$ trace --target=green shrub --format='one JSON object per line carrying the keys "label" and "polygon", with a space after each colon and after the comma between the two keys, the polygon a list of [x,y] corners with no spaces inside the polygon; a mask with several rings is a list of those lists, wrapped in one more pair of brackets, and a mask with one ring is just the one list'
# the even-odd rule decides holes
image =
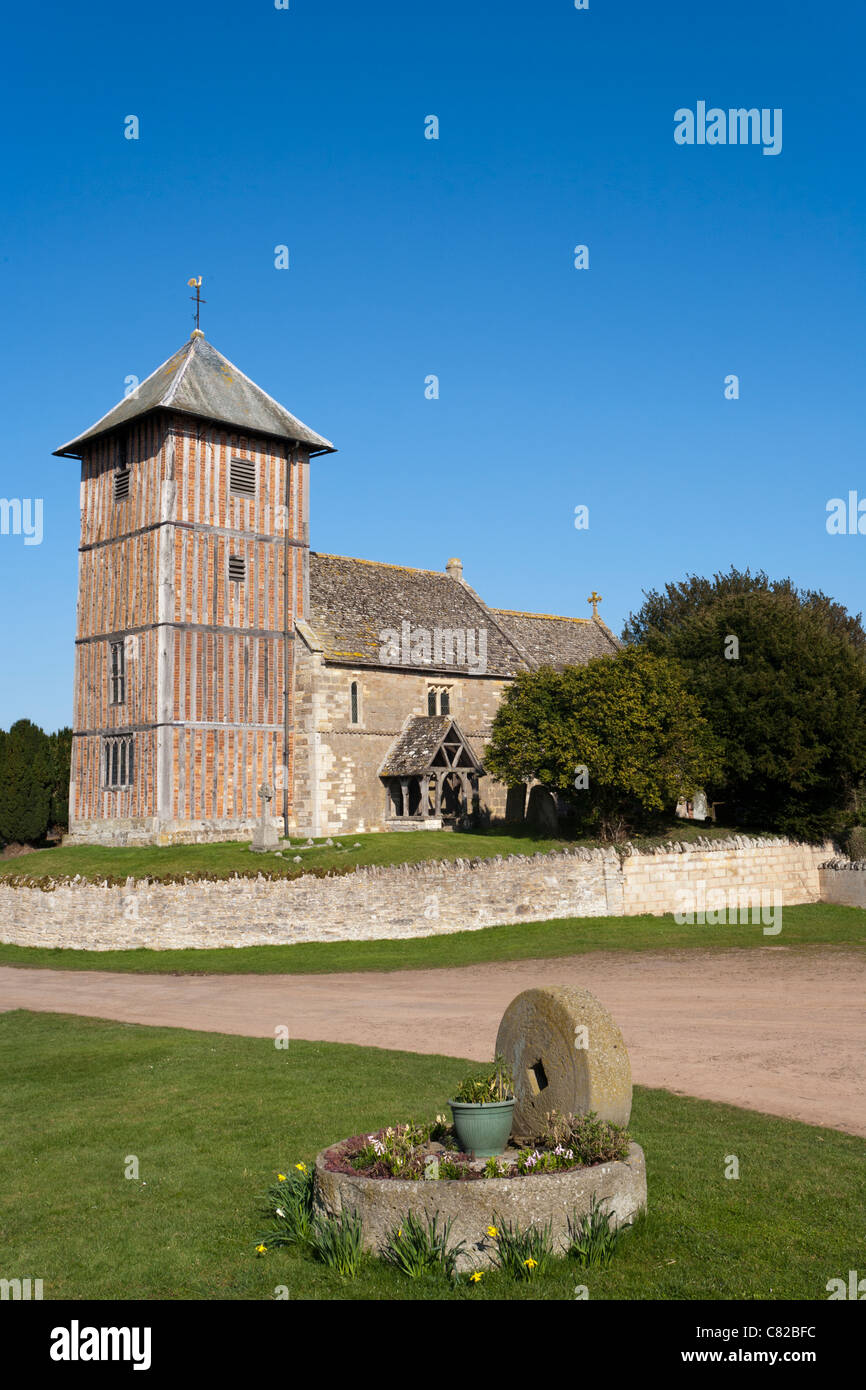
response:
{"label": "green shrub", "polygon": [[866,861],[866,828],[858,825],[850,828],[844,839],[844,846],[849,857],[855,861]]}
{"label": "green shrub", "polygon": [[490,1104],[514,1099],[513,1076],[511,1069],[502,1057],[497,1055],[492,1065],[469,1075],[463,1079],[455,1091],[453,1099],[460,1103]]}
{"label": "green shrub", "polygon": [[496,1250],[495,1258],[498,1267],[515,1279],[529,1279],[545,1273],[554,1259],[551,1236],[551,1223],[526,1228],[501,1222],[496,1217],[492,1226],[488,1229],[488,1233],[495,1242]]}
{"label": "green shrub", "polygon": [[310,1235],[309,1248],[314,1257],[342,1276],[352,1278],[358,1273],[363,1257],[361,1221],[357,1213],[343,1209],[337,1217],[318,1215],[313,1220]]}
{"label": "green shrub", "polygon": [[460,1164],[450,1157],[443,1155],[438,1159],[438,1178],[441,1180],[457,1180],[464,1176],[465,1171],[465,1167]]}
{"label": "green shrub", "polygon": [[423,1221],[411,1212],[406,1214],[399,1226],[388,1231],[381,1255],[382,1260],[410,1278],[417,1278],[429,1273],[441,1273],[451,1280],[455,1275],[457,1259],[465,1248],[464,1240],[452,1246],[448,1244],[452,1221],[448,1220],[440,1231],[436,1214]]}
{"label": "green shrub", "polygon": [[599,1268],[608,1265],[613,1257],[622,1233],[622,1228],[614,1227],[612,1214],[603,1211],[594,1194],[588,1212],[579,1217],[575,1212],[568,1220],[569,1244],[565,1254],[587,1268]]}
{"label": "green shrub", "polygon": [[[595,1112],[575,1115],[562,1115],[553,1110],[546,1117],[545,1127],[537,1141],[537,1150],[551,1151],[561,1157],[570,1150],[578,1166],[589,1166],[626,1159],[631,1137],[627,1130],[611,1122],[599,1118]],[[560,1163],[559,1167],[572,1166],[572,1163]]]}
{"label": "green shrub", "polygon": [[314,1173],[304,1164],[298,1164],[268,1190],[263,1200],[265,1213],[273,1217],[275,1224],[270,1230],[260,1235],[258,1242],[268,1248],[289,1245],[307,1246],[310,1242],[313,1220]]}
{"label": "green shrub", "polygon": [[511,1164],[501,1162],[496,1156],[491,1156],[486,1161],[484,1168],[484,1177],[492,1179],[504,1177],[508,1175],[511,1170]]}
{"label": "green shrub", "polygon": [[350,1159],[352,1167],[361,1172],[369,1172],[371,1176],[391,1176],[406,1179],[419,1179],[423,1177],[427,1155],[426,1146],[430,1137],[431,1125],[406,1124],[391,1126],[377,1134],[369,1135],[366,1145]]}

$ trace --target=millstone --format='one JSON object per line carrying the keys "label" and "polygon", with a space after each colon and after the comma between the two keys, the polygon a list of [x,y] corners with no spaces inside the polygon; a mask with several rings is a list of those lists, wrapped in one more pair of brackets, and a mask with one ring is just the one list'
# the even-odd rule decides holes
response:
{"label": "millstone", "polygon": [[517,1142],[529,1143],[543,1130],[547,1113],[555,1109],[562,1114],[595,1112],[602,1118],[626,1127],[630,1118],[632,1087],[630,1063],[622,1035],[611,1015],[590,992],[578,987],[533,988],[518,995],[505,1010],[497,1035],[496,1052],[503,1055],[513,1069],[516,1100],[512,1133]]}

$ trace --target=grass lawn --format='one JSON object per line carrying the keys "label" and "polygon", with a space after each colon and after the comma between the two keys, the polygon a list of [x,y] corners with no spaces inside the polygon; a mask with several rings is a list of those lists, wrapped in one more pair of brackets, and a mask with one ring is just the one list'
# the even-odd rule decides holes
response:
{"label": "grass lawn", "polygon": [[[588,1285],[590,1299],[827,1299],[826,1281],[862,1266],[866,1141],[837,1132],[638,1088],[630,1129],[646,1152],[650,1209],[647,1219],[625,1236],[610,1268],[596,1272],[565,1264],[537,1282],[517,1284],[494,1272],[470,1288],[406,1280],[371,1260],[354,1283],[291,1251],[276,1250],[256,1259],[257,1197],[290,1163],[309,1160],[330,1141],[389,1122],[427,1118],[440,1109],[467,1063],[457,1059],[297,1041],[281,1052],[271,1042],[18,1011],[0,1015],[0,1049],[8,1120],[0,1136],[0,1243],[3,1278],[43,1278],[45,1298],[266,1299],[285,1284],[292,1299],[573,1299],[575,1284]],[[740,1179],[725,1180],[726,1155],[739,1157]],[[139,1158],[139,1181],[123,1177],[129,1154]]]}
{"label": "grass lawn", "polygon": [[764,937],[761,925],[678,925],[672,915],[558,919],[536,923],[519,923],[428,937],[229,948],[153,950],[144,949],[95,951],[0,944],[0,965],[77,970],[106,970],[142,973],[222,973],[295,974],[420,969],[576,955],[592,951],[748,948],[831,946],[850,948],[866,947],[866,912],[858,908],[819,903],[784,908],[780,934]]}
{"label": "grass lawn", "polygon": [[[122,848],[88,845],[50,848],[0,861],[0,876],[36,880],[79,875],[86,880],[125,883],[129,877],[171,881],[191,877],[226,878],[234,875],[251,876],[264,872],[273,877],[294,878],[311,871],[318,874],[351,872],[355,867],[502,855],[547,853],[575,845],[598,846],[600,841],[542,837],[518,827],[467,832],[424,831],[336,836],[330,847],[321,838],[310,848],[304,848],[305,840],[297,840],[277,858],[276,854],[251,854],[248,842],[223,842],[212,844]],[[681,841],[692,841],[703,835],[721,839],[737,832],[712,826],[707,830],[680,820],[661,836],[633,840],[635,847],[655,846],[673,837]],[[302,857],[300,865],[292,862],[295,855]]]}

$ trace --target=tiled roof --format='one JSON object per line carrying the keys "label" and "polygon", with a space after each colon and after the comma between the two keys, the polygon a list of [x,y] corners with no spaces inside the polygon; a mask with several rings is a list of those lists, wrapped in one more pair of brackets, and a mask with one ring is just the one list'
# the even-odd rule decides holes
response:
{"label": "tiled roof", "polygon": [[[412,659],[412,634],[418,631],[461,631],[469,635],[477,673],[505,677],[546,664],[559,667],[614,653],[620,645],[601,621],[489,609],[469,585],[443,572],[417,569],[340,556],[310,552],[310,628],[314,632],[326,660],[357,665],[381,666],[394,664],[446,673],[473,671],[473,662],[437,660],[434,647],[430,660]],[[401,654],[385,659],[389,633],[398,635]],[[480,633],[486,639],[486,664],[483,672],[478,663]]]}
{"label": "tiled roof", "polygon": [[612,655],[620,645],[605,624],[595,618],[574,618],[491,609],[536,665],[551,665],[557,668],[582,664],[595,657]]}
{"label": "tiled roof", "polygon": [[[482,633],[486,642],[486,671],[488,675],[512,676],[527,668],[513,642],[502,631],[471,589],[443,572],[429,571],[313,552],[310,556],[310,626],[316,633],[326,659],[360,665],[401,665],[453,673],[471,671],[473,662],[437,661],[433,652],[429,661],[402,659],[405,622],[406,654],[411,659],[412,632],[461,632],[467,635],[467,645],[478,658]],[[388,633],[398,634],[402,653],[387,661],[381,654],[389,641]]]}
{"label": "tiled roof", "polygon": [[413,716],[408,719],[404,728],[392,745],[379,770],[379,776],[404,776],[421,774],[429,770],[443,741],[450,730],[454,729],[474,767],[480,770],[481,766],[455,721],[450,715],[434,716]]}
{"label": "tiled roof", "polygon": [[244,431],[293,440],[308,445],[315,452],[334,452],[334,446],[291,414],[223,356],[200,333],[194,336],[91,428],[55,451],[55,455],[81,457],[81,445],[154,409],[164,408],[235,426]]}

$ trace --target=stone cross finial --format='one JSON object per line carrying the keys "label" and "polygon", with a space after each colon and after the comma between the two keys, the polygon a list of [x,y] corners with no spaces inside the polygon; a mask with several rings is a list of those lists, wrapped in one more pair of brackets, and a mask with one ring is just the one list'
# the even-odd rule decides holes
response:
{"label": "stone cross finial", "polygon": [[273,790],[269,784],[263,783],[258,790],[258,794],[266,803],[272,799],[273,795]]}
{"label": "stone cross finial", "polygon": [[593,608],[593,617],[598,619],[598,611],[597,607],[598,603],[602,601],[602,596],[597,594],[594,588],[592,594],[588,597],[587,602],[591,604]]}

